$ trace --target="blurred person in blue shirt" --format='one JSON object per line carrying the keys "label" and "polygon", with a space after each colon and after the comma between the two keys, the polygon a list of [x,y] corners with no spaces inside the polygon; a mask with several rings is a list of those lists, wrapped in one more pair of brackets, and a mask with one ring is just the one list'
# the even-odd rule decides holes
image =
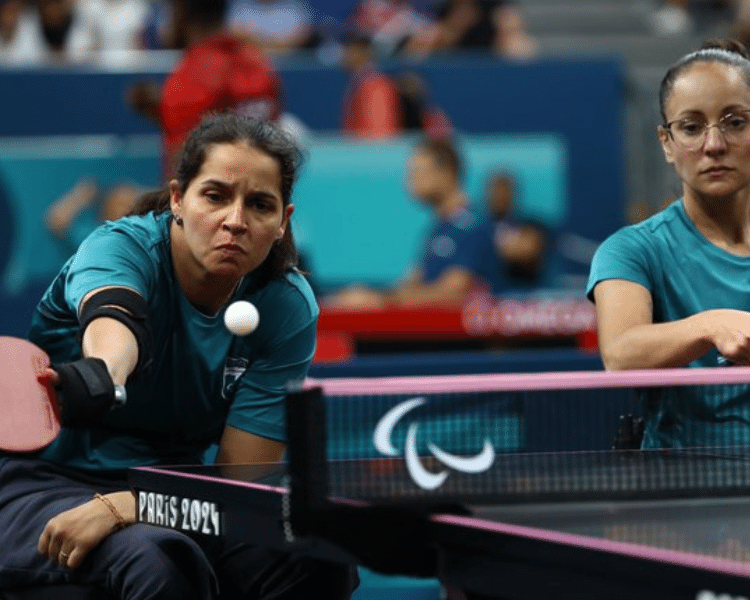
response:
{"label": "blurred person in blue shirt", "polygon": [[385,308],[389,306],[459,305],[473,292],[487,292],[498,268],[497,260],[492,250],[488,229],[480,216],[471,205],[462,184],[462,159],[456,147],[450,140],[427,138],[415,150],[409,161],[408,186],[411,194],[434,214],[434,222],[425,242],[420,260],[402,280],[389,289],[382,290],[358,285],[347,288],[325,300],[328,305],[334,307],[365,308]]}

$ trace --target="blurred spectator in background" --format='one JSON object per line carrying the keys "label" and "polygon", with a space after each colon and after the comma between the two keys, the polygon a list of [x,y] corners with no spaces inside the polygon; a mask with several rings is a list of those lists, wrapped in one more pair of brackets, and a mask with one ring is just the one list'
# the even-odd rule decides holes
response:
{"label": "blurred spectator in background", "polygon": [[187,134],[208,111],[231,110],[262,119],[278,120],[282,113],[281,83],[273,66],[259,50],[250,46],[243,37],[225,31],[223,23],[226,6],[225,0],[174,0],[172,14],[178,24],[174,28],[182,30],[188,47],[181,61],[167,78],[161,90],[152,82],[148,81],[137,84],[131,91],[130,101],[136,110],[158,122],[163,132],[164,156],[164,173],[172,173],[175,158]]}
{"label": "blurred spectator in background", "polygon": [[171,3],[167,0],[152,0],[149,4],[149,8],[141,35],[141,46],[148,50],[172,50],[185,48],[184,39],[181,32],[176,29],[175,25],[178,21],[173,17]]}
{"label": "blurred spectator in background", "polygon": [[525,22],[522,12],[515,4],[501,0],[443,0],[435,9],[435,24],[412,36],[405,47],[405,52],[416,56],[453,50],[487,51],[509,59],[526,59],[535,55],[537,50],[536,42],[525,29]]}
{"label": "blurred spectator in background", "polygon": [[654,34],[664,37],[705,34],[709,37],[716,34],[716,26],[720,27],[723,35],[726,28],[725,24],[734,22],[732,27],[734,36],[742,38],[742,22],[747,23],[750,18],[750,7],[747,0],[659,0],[658,6],[649,19]]}
{"label": "blurred spectator in background", "polygon": [[149,11],[149,4],[147,0],[76,0],[78,4],[78,12],[81,23],[82,33],[85,37],[82,44],[86,52],[138,50],[143,48],[142,37]]}
{"label": "blurred spectator in background", "polygon": [[535,38],[527,31],[525,18],[523,13],[517,5],[510,3],[499,5],[493,12],[495,34],[493,42],[493,51],[497,56],[511,60],[526,60],[534,58],[538,52],[538,44]]}
{"label": "blurred spectator in background", "polygon": [[445,0],[438,5],[436,12],[438,23],[438,36],[436,40],[436,50],[451,49],[489,49],[493,47],[496,34],[495,25],[492,13],[499,3],[483,0]]}
{"label": "blurred spectator in background", "polygon": [[354,34],[346,36],[344,40],[343,67],[350,75],[344,98],[342,130],[347,135],[365,138],[387,138],[395,136],[402,131],[401,107],[399,91],[393,78],[378,70],[370,38],[364,35]]}
{"label": "blurred spectator in background", "polygon": [[653,29],[656,34],[664,36],[669,36],[686,34],[692,32],[694,26],[689,9],[689,0],[661,0],[661,5],[653,14],[651,18],[651,24]]}
{"label": "blurred spectator in background", "polygon": [[48,209],[45,219],[47,228],[62,245],[66,255],[72,255],[78,248],[81,242],[101,223],[118,219],[128,213],[133,207],[137,198],[146,191],[140,186],[124,184],[102,189],[93,179],[83,179],[76,184],[72,190],[59,199]]}
{"label": "blurred spectator in background", "polygon": [[390,289],[382,290],[355,285],[325,299],[325,305],[337,308],[353,308],[358,309],[385,308],[389,306],[452,305],[462,303],[471,292],[487,291],[490,281],[498,267],[487,231],[478,214],[470,207],[467,196],[462,186],[462,160],[455,146],[448,140],[428,139],[420,144],[410,158],[408,177],[408,186],[411,193],[417,200],[427,206],[434,216],[434,225],[426,241],[420,262],[403,280]]}
{"label": "blurred spectator in background", "polygon": [[509,173],[499,172],[491,176],[487,185],[486,204],[491,220],[491,236],[494,250],[499,260],[497,278],[493,285],[494,289],[513,290],[529,289],[542,285],[547,264],[548,238],[549,234],[546,228],[539,223],[529,219],[520,219],[517,214],[517,187],[514,179]]}
{"label": "blurred spectator in background", "polygon": [[17,63],[39,63],[47,61],[63,62],[80,59],[87,47],[86,35],[74,0],[35,0],[29,3],[18,0],[0,0],[2,4],[3,33],[2,58],[3,62]]}
{"label": "blurred spectator in background", "polygon": [[431,102],[427,83],[423,77],[414,71],[403,71],[396,76],[395,80],[400,99],[401,113],[401,124],[403,131],[408,133],[421,132],[430,137],[437,138],[450,138],[452,134],[452,125],[444,111]]}
{"label": "blurred spectator in background", "polygon": [[19,26],[22,20],[24,14],[25,0],[0,0],[0,54],[4,55],[9,52],[13,51],[14,46],[19,43]]}
{"label": "blurred spectator in background", "polygon": [[746,47],[750,47],[750,0],[723,0],[727,3],[734,3],[734,8],[732,32],[733,36]]}
{"label": "blurred spectator in background", "polygon": [[381,55],[390,55],[397,54],[409,41],[412,37],[433,24],[432,18],[428,15],[417,10],[410,0],[360,0],[355,7],[351,22],[352,28],[356,33],[370,38],[376,51]]}
{"label": "blurred spectator in background", "polygon": [[297,0],[230,0],[226,16],[226,25],[229,30],[246,37],[249,41],[265,51],[274,54],[285,53],[314,45],[315,41],[315,31],[310,14],[306,6]]}
{"label": "blurred spectator in background", "polygon": [[377,68],[372,42],[366,35],[354,34],[345,37],[344,46],[343,66],[351,76],[344,96],[342,130],[346,135],[363,138],[380,139],[391,138],[403,133],[420,131],[431,137],[446,138],[451,135],[451,123],[446,114],[431,102],[427,82],[415,71],[405,71],[395,76],[383,73]]}

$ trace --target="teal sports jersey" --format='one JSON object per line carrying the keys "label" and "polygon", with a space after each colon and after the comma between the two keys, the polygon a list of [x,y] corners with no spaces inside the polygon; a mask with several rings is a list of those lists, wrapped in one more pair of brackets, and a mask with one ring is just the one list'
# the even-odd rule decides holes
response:
{"label": "teal sports jersey", "polygon": [[101,427],[88,430],[66,429],[39,457],[76,468],[110,470],[139,465],[198,462],[207,448],[219,440],[225,424],[266,438],[285,440],[283,399],[288,382],[304,379],[314,353],[318,308],[309,285],[301,274],[292,272],[255,290],[252,273],[243,279],[231,300],[247,299],[257,307],[261,319],[256,330],[243,338],[232,335],[223,324],[224,309],[212,317],[197,310],[182,293],[173,269],[169,243],[169,213],[128,218],[104,224],[87,237],[75,255],[69,259],[42,298],[33,316],[29,338],[49,353],[53,363],[80,359],[78,310],[87,292],[106,286],[123,286],[138,292],[148,303],[148,316],[153,332],[153,354],[148,377],[127,381],[127,406],[111,411]]}
{"label": "teal sports jersey", "polygon": [[[610,279],[622,279],[637,283],[650,290],[653,301],[653,319],[655,323],[675,321],[710,309],[726,308],[750,311],[750,258],[731,254],[710,243],[695,226],[686,213],[682,201],[678,200],[659,213],[639,224],[625,227],[604,241],[593,258],[586,295],[593,301],[593,289],[599,282]],[[750,443],[750,385],[673,388],[649,391],[646,406],[647,419],[643,445],[649,447],[722,446]],[[714,348],[688,367],[715,367],[725,364]]]}

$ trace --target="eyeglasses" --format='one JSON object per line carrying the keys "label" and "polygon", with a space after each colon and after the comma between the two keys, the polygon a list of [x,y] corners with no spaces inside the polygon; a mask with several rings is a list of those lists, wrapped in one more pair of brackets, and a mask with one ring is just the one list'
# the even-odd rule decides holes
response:
{"label": "eyeglasses", "polygon": [[702,119],[690,117],[683,119],[674,120],[663,125],[675,142],[687,150],[696,150],[704,146],[710,127],[717,127],[728,144],[738,144],[750,141],[750,110],[737,112],[729,113],[722,117],[717,123],[709,124]]}

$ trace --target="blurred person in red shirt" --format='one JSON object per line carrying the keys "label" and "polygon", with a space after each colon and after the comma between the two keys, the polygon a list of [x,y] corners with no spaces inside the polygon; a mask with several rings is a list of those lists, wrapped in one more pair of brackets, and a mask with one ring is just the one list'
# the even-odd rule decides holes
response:
{"label": "blurred person in red shirt", "polygon": [[378,70],[370,38],[359,34],[350,34],[344,40],[343,68],[351,74],[344,100],[342,131],[348,135],[367,138],[387,138],[397,136],[402,130],[402,123],[399,91],[393,78]]}
{"label": "blurred person in red shirt", "polygon": [[157,121],[162,128],[164,149],[163,165],[165,174],[173,172],[174,160],[188,133],[207,112],[229,110],[264,120],[279,120],[282,112],[281,82],[272,64],[262,52],[249,44],[244,37],[227,32],[224,28],[226,0],[173,0],[172,14],[182,31],[186,48],[183,58],[165,81],[160,91],[153,82],[141,82],[131,90],[131,104],[140,112]]}
{"label": "blurred person in red shirt", "polygon": [[375,54],[370,37],[358,34],[352,34],[344,40],[344,67],[351,75],[344,99],[342,131],[347,135],[360,138],[385,139],[396,137],[402,133],[419,130],[429,137],[445,139],[450,138],[452,131],[450,121],[445,113],[430,102],[427,83],[416,71],[405,71],[393,76],[379,71],[375,62]]}

